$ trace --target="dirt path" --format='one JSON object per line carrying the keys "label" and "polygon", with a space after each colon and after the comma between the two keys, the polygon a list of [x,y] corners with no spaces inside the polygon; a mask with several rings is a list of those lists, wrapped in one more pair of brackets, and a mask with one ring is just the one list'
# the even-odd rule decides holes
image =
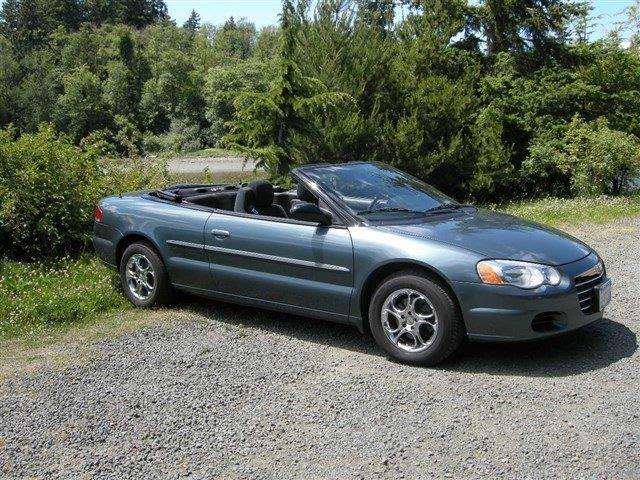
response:
{"label": "dirt path", "polygon": [[167,165],[170,172],[175,173],[200,173],[207,167],[211,173],[253,171],[256,163],[252,160],[248,160],[245,165],[245,159],[242,157],[183,157],[181,158],[173,158],[168,160]]}

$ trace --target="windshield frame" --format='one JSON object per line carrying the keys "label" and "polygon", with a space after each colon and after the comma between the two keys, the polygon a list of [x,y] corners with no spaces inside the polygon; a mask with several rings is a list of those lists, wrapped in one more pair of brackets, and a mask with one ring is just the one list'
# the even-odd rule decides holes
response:
{"label": "windshield frame", "polygon": [[[357,211],[352,208],[342,199],[340,194],[334,190],[318,182],[310,175],[310,171],[325,168],[329,168],[339,166],[373,165],[398,172],[398,173],[418,182],[422,183],[435,190],[438,194],[443,196],[443,199],[432,197],[439,206],[451,204],[453,206],[464,206],[460,203],[425,182],[410,174],[385,163],[376,161],[355,161],[357,162],[335,163],[320,163],[305,165],[297,168],[292,171],[292,175],[298,180],[302,180],[314,190],[324,193],[325,196],[331,198],[335,207],[339,207],[342,213],[347,216],[352,220],[354,225],[361,224],[410,223],[423,222],[431,216],[427,210],[419,212],[419,215],[414,214],[408,215],[393,215],[383,218],[371,218],[367,215],[362,215]],[[393,212],[396,213],[410,213],[408,212]],[[443,214],[448,210],[444,209]],[[444,199],[448,201],[441,201]]]}

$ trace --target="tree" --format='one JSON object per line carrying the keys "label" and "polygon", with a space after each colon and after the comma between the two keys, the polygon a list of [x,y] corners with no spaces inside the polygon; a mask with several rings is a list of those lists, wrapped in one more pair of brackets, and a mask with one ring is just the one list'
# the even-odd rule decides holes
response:
{"label": "tree", "polygon": [[216,139],[220,139],[229,132],[228,123],[234,119],[236,112],[234,101],[240,93],[254,92],[263,94],[269,91],[272,82],[275,78],[276,66],[273,62],[265,62],[254,60],[249,60],[238,64],[224,65],[210,69],[206,78],[205,96],[206,102],[206,118],[211,124],[211,131]]}
{"label": "tree", "polygon": [[246,21],[246,19],[241,19],[236,22],[232,16],[221,28],[216,29],[214,40],[214,50],[224,57],[231,58],[247,59],[252,53],[255,43],[256,29],[254,24]]}
{"label": "tree", "polygon": [[482,33],[486,39],[487,52],[490,56],[502,52],[507,52],[518,54],[529,52],[533,53],[537,61],[543,61],[547,63],[561,54],[570,34],[569,28],[572,23],[585,17],[589,8],[586,2],[580,2],[572,0],[519,0],[507,2],[503,0],[484,0],[478,8],[478,15],[481,25]]}
{"label": "tree", "polygon": [[17,111],[15,103],[16,99],[16,92],[20,77],[19,64],[15,58],[11,46],[7,40],[0,36],[0,125],[4,125],[14,120],[14,116]]}
{"label": "tree", "polygon": [[52,33],[59,28],[68,31],[74,31],[80,28],[83,22],[90,22],[96,25],[121,23],[140,28],[153,23],[168,20],[167,7],[162,0],[8,0],[3,3],[0,12],[0,34],[4,35],[20,53],[25,53],[47,44]]}
{"label": "tree", "polygon": [[74,140],[78,141],[93,131],[108,127],[110,119],[107,106],[103,100],[101,83],[98,77],[86,67],[82,66],[67,74],[63,79],[64,93],[58,99],[55,114],[55,122],[60,130],[68,132]]}
{"label": "tree", "polygon": [[189,17],[182,26],[194,35],[200,27],[200,21],[201,19],[199,14],[193,8]]}
{"label": "tree", "polygon": [[374,26],[381,32],[385,33],[393,27],[395,9],[394,0],[358,0],[359,11],[362,16],[363,21],[370,26]]}
{"label": "tree", "polygon": [[273,178],[282,180],[287,178],[289,171],[294,165],[308,162],[312,157],[306,154],[302,140],[307,139],[316,140],[318,132],[313,120],[329,111],[353,104],[353,98],[343,93],[327,91],[326,86],[316,79],[303,76],[296,61],[299,32],[305,19],[306,1],[300,1],[296,7],[291,0],[283,0],[283,9],[280,22],[281,36],[280,59],[280,74],[273,89],[265,94],[256,92],[246,93],[238,96],[235,105],[237,112],[234,120],[230,122],[230,132],[223,140],[224,144],[237,148],[252,158],[257,158],[259,166],[265,166]]}

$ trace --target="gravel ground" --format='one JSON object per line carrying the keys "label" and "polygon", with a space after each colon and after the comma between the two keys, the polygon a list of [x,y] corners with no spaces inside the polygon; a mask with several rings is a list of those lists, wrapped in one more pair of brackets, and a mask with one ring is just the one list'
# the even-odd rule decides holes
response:
{"label": "gravel ground", "polygon": [[597,248],[606,261],[615,283],[614,297],[603,321],[565,337],[534,344],[505,346],[482,344],[467,344],[456,358],[435,369],[399,365],[384,358],[371,340],[350,327],[231,306],[199,303],[175,314],[189,317],[191,321],[148,328],[97,343],[93,362],[14,378],[0,386],[0,475],[5,477],[72,478],[425,478],[640,478],[640,426],[638,330],[640,218],[606,226],[584,227],[574,232]]}
{"label": "gravel ground", "polygon": [[246,165],[244,157],[180,157],[167,160],[167,167],[170,172],[175,173],[200,173],[207,167],[211,173],[253,171],[255,167],[255,161],[251,160],[247,160]]}

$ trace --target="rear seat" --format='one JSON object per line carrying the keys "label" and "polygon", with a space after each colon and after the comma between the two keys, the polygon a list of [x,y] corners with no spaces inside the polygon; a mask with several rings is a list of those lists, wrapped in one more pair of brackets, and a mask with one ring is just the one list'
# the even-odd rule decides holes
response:
{"label": "rear seat", "polygon": [[192,196],[186,199],[188,202],[211,208],[233,211],[237,192],[238,191],[224,191]]}

